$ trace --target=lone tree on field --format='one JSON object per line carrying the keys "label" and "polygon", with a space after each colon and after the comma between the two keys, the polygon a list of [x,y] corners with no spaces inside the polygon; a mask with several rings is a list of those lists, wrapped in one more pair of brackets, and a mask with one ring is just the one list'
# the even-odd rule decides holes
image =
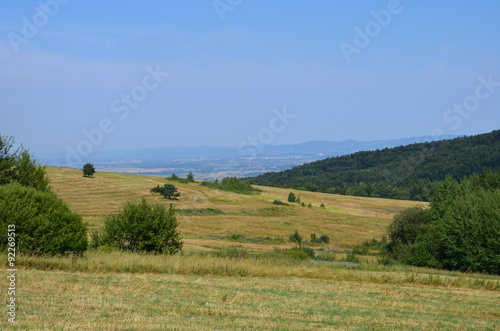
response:
{"label": "lone tree on field", "polygon": [[168,199],[175,199],[180,196],[180,193],[176,191],[178,191],[177,187],[171,184],[165,184],[162,192],[161,195]]}
{"label": "lone tree on field", "polygon": [[115,247],[121,250],[128,250],[136,252],[140,251],[161,254],[174,254],[181,251],[183,244],[180,234],[177,229],[178,225],[175,215],[175,210],[172,204],[167,208],[161,205],[151,205],[144,199],[136,203],[132,202],[128,202],[118,214],[109,216],[105,222],[104,233],[94,233],[92,239],[94,248],[103,245]]}
{"label": "lone tree on field", "polygon": [[93,165],[94,164],[88,163],[84,165],[82,171],[83,169],[83,176],[86,177],[91,177],[93,176],[95,172],[95,169]]}
{"label": "lone tree on field", "polygon": [[192,172],[188,172],[190,173],[188,174],[186,179],[187,179],[188,182],[195,182],[194,176]]}
{"label": "lone tree on field", "polygon": [[180,196],[180,192],[177,192],[178,188],[171,184],[166,184],[162,187],[158,186],[151,189],[151,192],[159,193],[159,194],[168,199],[175,199]]}
{"label": "lone tree on field", "polygon": [[294,193],[292,192],[290,192],[288,196],[288,202],[296,202],[296,197]]}

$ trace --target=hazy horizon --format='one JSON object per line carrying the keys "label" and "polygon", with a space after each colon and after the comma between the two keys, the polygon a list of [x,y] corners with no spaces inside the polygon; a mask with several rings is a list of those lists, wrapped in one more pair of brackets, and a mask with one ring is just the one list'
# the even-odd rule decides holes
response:
{"label": "hazy horizon", "polygon": [[[276,147],[285,146],[293,146],[312,143],[342,143],[350,141],[361,143],[367,143],[383,141],[388,141],[409,140],[414,139],[419,143],[421,138],[432,138],[431,134],[426,136],[400,137],[392,139],[363,140],[350,139],[336,140],[317,140],[303,141],[295,143],[274,144],[272,143],[264,146]],[[122,151],[137,151],[153,149],[195,149],[199,148],[232,149],[236,150],[235,146],[198,145],[182,146],[168,146],[146,147],[129,148],[109,149],[98,150],[101,152]],[[27,146],[23,146],[35,154],[55,154],[64,153],[66,152],[61,150],[57,151],[44,151],[42,150],[34,152]],[[462,135],[447,135],[440,137],[435,138],[452,139]],[[485,134],[490,132],[481,132],[473,135]],[[20,142],[16,141],[16,146],[21,146]],[[442,140],[440,139],[432,139],[435,140]],[[465,136],[471,136],[470,134]]]}

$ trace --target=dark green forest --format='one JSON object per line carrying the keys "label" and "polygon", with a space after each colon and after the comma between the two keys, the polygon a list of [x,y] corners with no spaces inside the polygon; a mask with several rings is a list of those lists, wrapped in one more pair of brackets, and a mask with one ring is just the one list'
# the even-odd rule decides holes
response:
{"label": "dark green forest", "polygon": [[500,170],[500,130],[496,130],[490,133],[439,141],[419,143],[373,151],[364,151],[342,156],[334,157],[298,166],[286,171],[276,172],[269,172],[250,179],[253,184],[282,187],[320,192],[353,195],[358,196],[427,201],[431,198],[437,185],[448,176],[456,180],[462,179],[481,172],[486,169],[494,170]]}

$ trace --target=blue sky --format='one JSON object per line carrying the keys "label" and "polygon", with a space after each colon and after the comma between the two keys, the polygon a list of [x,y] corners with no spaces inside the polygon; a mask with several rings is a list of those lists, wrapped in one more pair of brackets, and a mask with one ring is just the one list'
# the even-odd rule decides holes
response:
{"label": "blue sky", "polygon": [[237,147],[255,136],[260,143],[285,144],[317,140],[376,140],[440,134],[455,135],[485,133],[500,127],[500,1],[426,1],[422,0],[360,1],[276,1],[254,0],[126,1],[27,0],[5,2],[0,13],[0,133],[13,136],[34,152],[76,150],[86,153],[96,150],[205,145]]}

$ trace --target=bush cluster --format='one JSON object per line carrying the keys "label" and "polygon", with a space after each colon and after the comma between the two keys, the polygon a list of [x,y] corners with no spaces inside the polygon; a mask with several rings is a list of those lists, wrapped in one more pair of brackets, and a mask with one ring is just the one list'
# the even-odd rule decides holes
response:
{"label": "bush cluster", "polygon": [[174,173],[169,177],[165,178],[168,180],[170,180],[177,181],[183,183],[188,183],[195,182],[194,176],[192,172],[189,172],[186,178],[182,178],[178,176]]}
{"label": "bush cluster", "polygon": [[172,203],[167,210],[163,205],[151,205],[144,199],[137,203],[131,202],[127,203],[122,211],[115,215],[111,215],[105,220],[104,233],[92,232],[92,246],[95,248],[102,246],[107,246],[116,248],[120,250],[127,250],[135,252],[141,251],[155,253],[163,253],[174,254],[178,252],[182,249],[183,243],[177,230],[178,223],[175,216],[175,211]]}
{"label": "bush cluster", "polygon": [[237,177],[227,177],[220,181],[211,182],[207,181],[202,181],[201,185],[206,187],[244,194],[253,194],[261,192],[261,190],[252,187],[249,181],[236,178]]}
{"label": "bush cluster", "polygon": [[[80,216],[72,212],[64,202],[51,192],[45,168],[38,165],[29,152],[23,148],[13,151],[14,138],[0,135],[0,226],[6,230],[8,225],[15,225],[16,253],[38,254],[48,254],[52,255],[73,253],[80,254],[87,249],[87,229]],[[7,248],[7,230],[0,237],[2,249]]]}
{"label": "bush cluster", "polygon": [[390,256],[404,263],[421,266],[444,268],[452,270],[493,273],[500,274],[500,202],[500,172],[485,172],[480,175],[475,175],[459,183],[449,178],[437,187],[435,196],[431,201],[431,208],[426,210],[419,208],[408,209],[396,215],[388,230],[389,237],[388,250]]}
{"label": "bush cluster", "polygon": [[[38,190],[32,187],[27,187],[17,183],[4,185],[0,185],[0,225],[2,229],[7,229],[7,225],[11,224],[15,225],[17,245],[19,252],[30,254],[56,254],[75,253],[80,254],[87,249],[87,231],[80,215],[71,212],[68,206],[53,193]],[[1,237],[2,247],[7,247],[7,235],[5,230]]]}

